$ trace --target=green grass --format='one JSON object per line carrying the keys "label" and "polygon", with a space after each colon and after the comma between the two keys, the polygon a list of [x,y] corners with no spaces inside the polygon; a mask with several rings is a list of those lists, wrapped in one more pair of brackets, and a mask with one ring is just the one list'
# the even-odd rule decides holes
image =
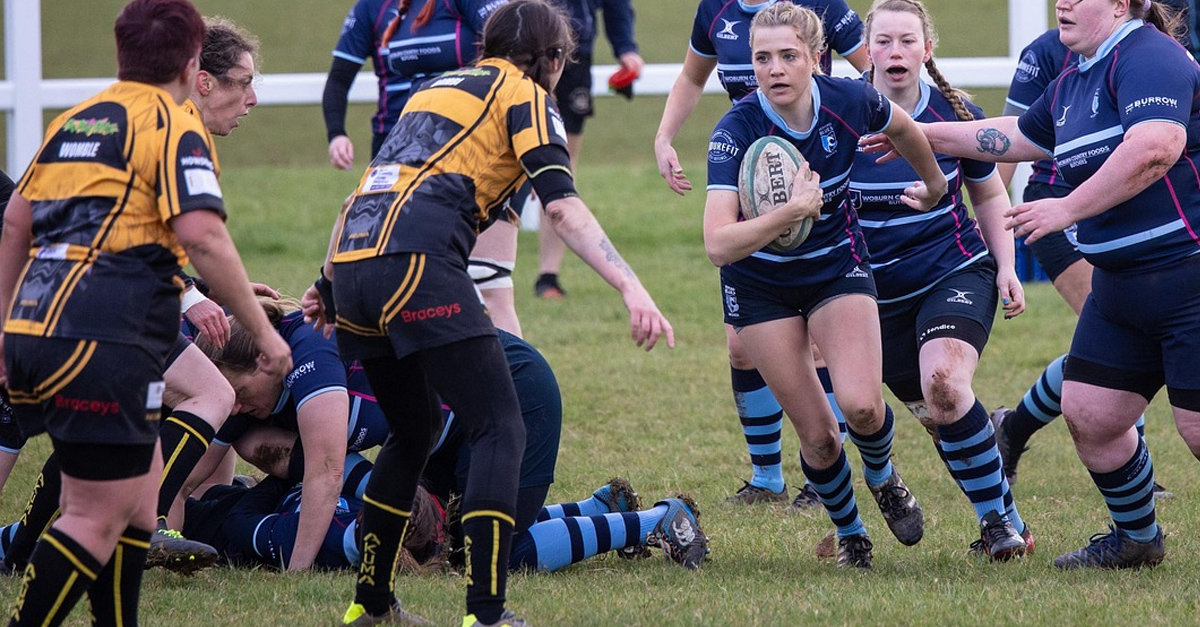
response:
{"label": "green grass", "polygon": [[[699,574],[688,573],[660,558],[632,563],[606,555],[549,575],[516,575],[511,579],[510,602],[537,625],[651,624],[655,625],[828,623],[837,624],[1026,624],[1151,621],[1164,624],[1193,623],[1200,591],[1191,566],[1200,548],[1192,531],[1200,525],[1200,490],[1193,486],[1195,463],[1173,430],[1162,399],[1153,405],[1147,429],[1161,479],[1179,497],[1160,506],[1170,554],[1161,568],[1145,573],[1057,573],[1049,563],[1053,556],[1079,546],[1106,523],[1105,511],[1060,422],[1037,435],[1023,463],[1017,502],[1039,541],[1036,555],[1017,563],[991,564],[967,557],[966,546],[977,534],[970,508],[942,468],[924,432],[898,403],[897,461],[927,515],[926,537],[917,547],[904,548],[892,539],[858,478],[861,511],[876,543],[876,572],[868,574],[842,572],[813,558],[812,548],[830,526],[824,515],[769,507],[747,509],[722,503],[747,474],[747,456],[730,398],[716,274],[701,251],[701,194],[675,198],[652,170],[639,164],[603,165],[585,162],[580,175],[581,192],[677,329],[678,348],[642,354],[627,339],[627,320],[616,294],[572,256],[562,274],[571,297],[561,302],[538,302],[530,293],[536,265],[534,234],[524,233],[516,277],[519,310],[528,340],[542,350],[558,374],[565,405],[563,442],[551,500],[579,500],[614,474],[629,477],[650,502],[673,490],[688,490],[700,503],[704,528],[712,538],[712,559]],[[353,176],[322,168],[245,168],[230,168],[223,179],[231,211],[230,226],[255,278],[297,294],[312,280],[337,203],[354,184]],[[143,601],[144,625],[183,626],[206,616],[205,625],[303,626],[332,624],[352,595],[353,577],[346,573],[281,574],[217,569],[186,579],[160,570],[147,573]],[[1047,284],[1029,285],[1030,312],[1014,321],[998,321],[976,378],[976,390],[984,405],[1014,404],[1045,364],[1066,349],[1075,319]],[[407,606],[445,625],[456,620],[462,604],[462,579],[449,574],[398,579]],[[16,519],[48,443],[39,437],[22,458],[0,504],[0,520]],[[795,436],[785,428],[785,474],[794,487],[800,482]],[[16,596],[17,581],[0,580],[0,596],[7,604]],[[82,609],[67,624],[86,624]]]}
{"label": "green grass", "polygon": [[[811,550],[830,525],[824,515],[766,507],[747,510],[722,503],[747,474],[747,453],[731,403],[716,271],[701,252],[702,192],[681,199],[667,191],[654,169],[651,142],[663,99],[639,96],[632,102],[603,98],[588,129],[579,180],[580,191],[676,328],[679,346],[642,354],[627,340],[627,320],[617,296],[575,258],[568,258],[562,277],[571,297],[555,304],[532,299],[536,244],[534,234],[524,233],[516,277],[518,308],[528,339],[546,355],[559,377],[565,406],[563,442],[551,500],[579,500],[613,474],[627,476],[651,502],[672,490],[687,490],[699,501],[713,550],[711,561],[696,575],[657,559],[635,563],[604,556],[550,575],[515,575],[510,581],[510,602],[536,625],[657,624],[981,624],[1194,623],[1200,590],[1191,566],[1200,549],[1192,531],[1200,526],[1200,489],[1194,487],[1195,462],[1174,431],[1162,398],[1152,406],[1147,425],[1159,476],[1179,496],[1158,510],[1168,532],[1169,557],[1162,567],[1145,573],[1055,573],[1051,557],[1081,545],[1105,524],[1104,509],[1060,421],[1036,436],[1023,464],[1017,504],[1037,535],[1038,552],[1022,562],[994,565],[966,557],[966,546],[977,534],[969,507],[943,469],[923,431],[889,395],[898,417],[897,459],[908,483],[925,505],[927,534],[919,546],[906,549],[891,539],[859,478],[860,509],[877,545],[875,573],[844,573],[815,560]],[[297,295],[313,280],[334,214],[360,174],[335,172],[325,164],[324,130],[316,107],[263,107],[233,137],[218,140],[231,229],[253,277]],[[146,573],[142,624],[169,627],[201,624],[305,627],[335,623],[353,592],[353,577],[346,573],[283,574],[218,569],[188,579],[160,571]],[[1031,311],[1013,321],[998,320],[974,383],[984,405],[1012,404],[1069,342],[1075,318],[1047,284],[1027,285]],[[322,71],[348,2],[208,0],[197,3],[205,13],[221,13],[243,23],[263,39],[265,72]],[[111,74],[111,19],[123,2],[115,0],[54,0],[44,3],[47,74],[61,77]],[[1004,53],[1004,0],[929,1],[942,33],[941,57]],[[682,57],[694,4],[692,0],[638,0],[640,41],[649,62],[676,62]],[[443,624],[456,624],[462,605],[462,579],[449,574],[398,579],[405,605]],[[716,96],[705,98],[676,144],[696,183],[704,181],[704,141],[727,104]],[[0,500],[0,520],[16,520],[49,443],[39,437],[30,444]],[[800,482],[795,436],[785,428],[785,473],[794,487]],[[348,124],[363,147],[368,107],[352,108]],[[0,580],[0,598],[6,604],[17,596],[17,580]],[[986,111],[997,113],[1002,99],[993,91],[978,95]],[[77,608],[68,625],[86,625],[85,611]],[[852,0],[850,5],[863,12],[870,3]]]}

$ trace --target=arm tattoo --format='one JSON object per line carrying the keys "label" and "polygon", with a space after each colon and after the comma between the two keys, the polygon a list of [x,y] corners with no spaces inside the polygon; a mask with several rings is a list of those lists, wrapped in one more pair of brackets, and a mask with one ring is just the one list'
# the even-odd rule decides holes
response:
{"label": "arm tattoo", "polygon": [[630,278],[636,278],[634,273],[609,240],[605,237],[601,241],[599,245],[601,249],[605,252],[606,259],[615,266],[623,273]]}
{"label": "arm tattoo", "polygon": [[1011,146],[1011,142],[1007,136],[997,128],[984,128],[977,131],[976,138],[979,143],[978,152],[999,156],[1005,155]]}

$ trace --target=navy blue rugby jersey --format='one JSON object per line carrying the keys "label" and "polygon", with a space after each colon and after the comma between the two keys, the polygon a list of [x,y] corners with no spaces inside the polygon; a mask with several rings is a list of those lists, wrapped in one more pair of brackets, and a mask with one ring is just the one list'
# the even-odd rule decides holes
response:
{"label": "navy blue rugby jersey", "polygon": [[[938,154],[937,161],[948,182],[947,192],[935,207],[926,212],[915,211],[900,201],[904,189],[921,178],[907,161],[899,159],[882,164],[874,163],[878,155],[860,152],[856,156],[850,182],[850,196],[870,251],[880,303],[901,300],[923,293],[944,276],[984,257],[988,251],[973,219],[963,201],[964,183],[984,181],[996,173],[995,164]],[[921,81],[921,97],[912,117],[919,122],[957,121],[950,103],[938,90]],[[982,109],[967,101],[967,108],[980,120],[984,117]]]}
{"label": "navy blue rugby jersey", "polygon": [[[701,0],[695,18],[689,47],[695,54],[717,60],[718,78],[732,100],[736,102],[758,88],[753,69],[749,35],[751,21],[758,12],[773,4],[775,0],[757,5],[746,5],[740,0]],[[828,75],[831,70],[830,48],[843,56],[850,54],[862,45],[863,25],[858,15],[842,0],[792,0],[796,4],[811,9],[822,18],[827,47],[819,61],[822,72]]]}
{"label": "navy blue rugby jersey", "polygon": [[638,47],[634,38],[634,12],[631,0],[549,0],[567,14],[571,21],[571,27],[577,41],[577,54],[591,56],[594,51],[594,44],[598,34],[595,15],[597,10],[601,10],[604,23],[605,34],[612,47],[615,58],[625,53],[638,51]]}
{"label": "navy blue rugby jersey", "polygon": [[377,80],[379,97],[376,112],[371,121],[372,131],[377,134],[385,134],[394,124],[403,108],[406,96],[411,87],[410,80],[403,75],[392,70],[381,45],[381,40],[388,25],[398,14],[399,0],[359,0],[350,11],[344,21],[340,37],[332,55],[362,66],[370,58]]}
{"label": "navy blue rugby jersey", "polygon": [[[284,377],[282,393],[269,418],[272,424],[298,433],[297,412],[310,399],[328,392],[343,391],[350,395],[350,410],[347,443],[348,450],[362,450],[378,444],[380,425],[385,423],[365,375],[357,361],[342,361],[334,337],[327,338],[304,321],[303,312],[297,311],[285,315],[277,329],[292,350],[294,368]],[[230,417],[215,438],[220,444],[232,444],[258,420],[252,416],[244,414]]]}
{"label": "navy blue rugby jersey", "polygon": [[[1053,29],[1043,34],[1023,49],[1006,98],[1005,115],[1020,115],[1029,109],[1051,81],[1078,60],[1078,56],[1071,52],[1059,39],[1059,29]],[[1069,188],[1057,171],[1051,159],[1042,159],[1033,163],[1029,182]]]}
{"label": "navy blue rugby jersey", "polygon": [[[399,107],[402,108],[407,99],[422,83],[447,71],[455,70],[475,62],[478,52],[477,43],[483,33],[483,25],[491,14],[509,0],[413,0],[411,7],[387,45],[386,53],[389,72],[406,77],[412,81],[402,94],[398,94]],[[430,20],[413,33],[413,24],[428,2],[436,2]]]}
{"label": "navy blue rugby jersey", "polygon": [[1105,270],[1151,269],[1200,252],[1200,174],[1196,163],[1200,150],[1200,68],[1177,42],[1141,20],[1132,20],[1121,27],[1101,45],[1095,57],[1072,66],[1050,84],[1045,92],[1019,120],[1019,129],[1027,138],[1053,156],[1057,168],[1069,185],[1077,186],[1095,174],[1122,141],[1125,132],[1137,124],[1151,121],[1176,123],[1188,130],[1184,152],[1164,177],[1130,199],[1102,213],[1078,222],[1078,247],[1090,263]]}
{"label": "navy blue rugby jersey", "polygon": [[802,245],[785,254],[763,249],[742,260],[730,264],[730,268],[749,277],[781,285],[807,285],[841,276],[869,257],[856,216],[849,204],[849,181],[860,135],[885,131],[891,122],[892,104],[870,85],[861,80],[813,76],[811,86],[815,118],[810,128],[802,132],[788,128],[760,90],[736,103],[717,125],[711,137],[708,154],[708,190],[737,191],[738,175],[745,150],[757,139],[769,135],[782,137],[794,145],[820,177],[824,195],[821,216]]}

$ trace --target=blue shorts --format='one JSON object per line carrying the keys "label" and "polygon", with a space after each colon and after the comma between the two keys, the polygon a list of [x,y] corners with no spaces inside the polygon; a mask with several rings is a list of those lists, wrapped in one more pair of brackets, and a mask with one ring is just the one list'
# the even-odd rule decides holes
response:
{"label": "blue shorts", "polygon": [[1200,391],[1200,255],[1194,255],[1168,268],[1142,272],[1130,271],[1117,273],[1096,268],[1093,273],[1092,291],[1083,308],[1072,343],[1064,378],[1112,389],[1136,392],[1150,399],[1164,383],[1169,390]]}
{"label": "blue shorts", "polygon": [[406,253],[336,264],[334,287],[338,321],[337,340],[342,359],[366,359],[378,357],[402,358],[418,351],[447,345],[475,337],[497,335],[494,324],[479,300],[474,284],[468,273],[465,259],[446,255]]}
{"label": "blue shorts", "polygon": [[806,319],[819,307],[838,297],[851,294],[864,294],[875,298],[877,294],[872,272],[868,262],[863,262],[845,276],[833,280],[800,287],[788,287],[762,282],[722,268],[721,275],[725,323],[738,329],[760,323],[800,316]]}
{"label": "blue shorts", "polygon": [[[883,381],[898,395],[911,396],[914,381],[919,392],[920,373],[919,352],[922,345],[932,339],[948,337],[961,340],[971,345],[981,354],[989,336],[995,317],[999,297],[996,283],[997,267],[991,255],[949,274],[917,297],[880,304],[879,311],[883,344]],[[904,403],[920,399],[914,398],[900,398]]]}
{"label": "blue shorts", "polygon": [[16,419],[14,411],[9,401],[9,397],[6,389],[0,386],[0,451],[15,454],[19,453],[26,442],[26,438],[22,433]]}
{"label": "blue shorts", "polygon": [[[512,374],[526,432],[526,443],[522,458],[519,483],[521,489],[551,485],[554,480],[562,426],[562,399],[557,381],[549,365],[539,353],[523,341],[510,334],[501,332],[499,337]],[[470,451],[463,432],[452,424],[446,440],[431,456],[426,466],[424,480],[429,491],[446,500],[451,492],[464,493],[470,460]]]}
{"label": "blue shorts", "polygon": [[[1037,261],[1052,282],[1070,266],[1084,259],[1075,240],[1075,226],[1073,225],[1067,229],[1048,234],[1028,245]],[[1071,192],[1070,188],[1035,183],[1026,187],[1023,196],[1025,202],[1048,198],[1063,198]]]}

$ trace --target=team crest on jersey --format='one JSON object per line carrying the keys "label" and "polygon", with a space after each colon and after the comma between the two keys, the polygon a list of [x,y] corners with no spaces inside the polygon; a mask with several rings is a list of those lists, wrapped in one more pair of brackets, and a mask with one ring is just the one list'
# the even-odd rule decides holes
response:
{"label": "team crest on jersey", "polygon": [[740,307],[737,300],[736,289],[728,285],[724,285],[724,296],[726,313],[731,317],[738,317]]}
{"label": "team crest on jersey", "polygon": [[827,154],[831,154],[835,152],[838,146],[838,143],[833,126],[831,123],[825,125],[820,128],[820,137],[822,146]]}
{"label": "team crest on jersey", "polygon": [[1093,97],[1091,104],[1091,113],[1090,118],[1094,119],[1098,115],[1099,105],[1099,98],[1100,88],[1096,88]]}
{"label": "team crest on jersey", "polygon": [[727,20],[723,18],[719,18],[724,24],[723,28],[715,36],[716,38],[725,40],[736,41],[739,37],[737,33],[733,32],[733,28],[740,23],[740,20],[733,21]]}
{"label": "team crest on jersey", "polygon": [[862,207],[862,194],[861,190],[853,189],[848,189],[848,199],[852,207],[856,210],[860,210]]}
{"label": "team crest on jersey", "polygon": [[1036,78],[1041,71],[1036,58],[1032,51],[1028,51],[1020,58],[1014,78],[1017,82],[1026,83]]}
{"label": "team crest on jersey", "polygon": [[955,303],[969,305],[973,305],[973,301],[967,297],[973,292],[965,291],[961,291],[953,288],[949,288],[956,294],[946,299],[946,302],[951,303]]}

